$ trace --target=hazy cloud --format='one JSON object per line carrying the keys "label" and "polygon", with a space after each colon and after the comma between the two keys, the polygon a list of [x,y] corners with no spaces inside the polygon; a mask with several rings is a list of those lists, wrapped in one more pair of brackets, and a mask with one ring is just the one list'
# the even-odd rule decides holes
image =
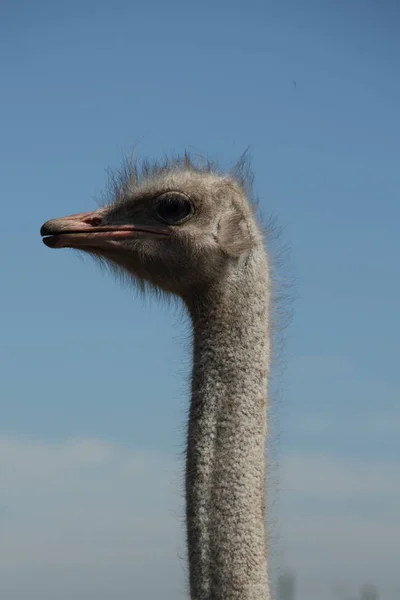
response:
{"label": "hazy cloud", "polygon": [[178,555],[181,551],[182,526],[178,515],[177,464],[168,457],[141,453],[97,440],[75,440],[55,443],[2,439],[0,445],[0,597],[10,600],[48,600],[125,598],[168,599],[183,597],[183,564]]}
{"label": "hazy cloud", "polygon": [[[140,452],[99,440],[78,440],[47,442],[2,438],[0,442],[0,596],[9,600],[68,600],[72,597],[83,600],[143,598],[155,600],[161,596],[166,600],[185,598],[184,539],[180,475],[182,467],[174,457]],[[276,521],[281,538],[278,561],[295,569],[299,578],[299,599],[317,600],[335,593],[333,584],[350,588],[369,579],[378,583],[388,600],[396,583],[400,542],[397,535],[400,523],[397,505],[400,494],[400,473],[397,465],[386,462],[370,464],[311,454],[282,457]]]}
{"label": "hazy cloud", "polygon": [[330,598],[330,594],[339,583],[346,589],[348,596],[355,595],[358,585],[364,582],[373,582],[381,589],[382,598],[395,599],[400,595],[400,579],[398,575],[398,557],[400,553],[400,540],[398,534],[400,527],[399,499],[400,495],[400,467],[396,462],[340,459],[330,456],[310,454],[288,456],[282,461],[280,501],[278,513],[282,544],[282,560],[297,570],[301,598]]}

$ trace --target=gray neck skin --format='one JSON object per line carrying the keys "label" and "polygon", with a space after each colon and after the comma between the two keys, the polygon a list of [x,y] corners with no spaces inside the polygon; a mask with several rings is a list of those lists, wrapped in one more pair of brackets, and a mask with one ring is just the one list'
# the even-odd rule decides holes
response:
{"label": "gray neck skin", "polygon": [[245,263],[232,266],[231,272],[191,308],[194,330],[194,354],[191,407],[188,432],[186,474],[186,506],[190,586],[191,600],[266,600],[270,598],[267,574],[265,516],[265,451],[267,384],[269,361],[269,290],[268,269],[264,250],[257,249]]}

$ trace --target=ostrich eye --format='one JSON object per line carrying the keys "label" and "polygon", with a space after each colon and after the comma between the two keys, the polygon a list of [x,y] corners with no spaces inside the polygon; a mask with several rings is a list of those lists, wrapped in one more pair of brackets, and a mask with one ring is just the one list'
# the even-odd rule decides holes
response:
{"label": "ostrich eye", "polygon": [[193,213],[193,207],[191,202],[188,197],[183,194],[173,192],[168,192],[159,196],[156,201],[156,205],[155,209],[158,216],[164,221],[170,224],[177,224],[187,219]]}

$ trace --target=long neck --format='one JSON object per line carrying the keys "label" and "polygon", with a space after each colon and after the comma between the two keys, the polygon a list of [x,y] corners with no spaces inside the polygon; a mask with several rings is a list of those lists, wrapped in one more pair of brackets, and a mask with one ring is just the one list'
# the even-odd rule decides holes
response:
{"label": "long neck", "polygon": [[269,600],[269,593],[267,572],[265,519],[265,452],[267,385],[269,358],[269,282],[265,251],[258,250],[243,264],[237,265],[205,296],[199,298],[192,310],[194,330],[194,356],[191,406],[188,432],[186,474],[186,500],[190,587],[191,600]]}

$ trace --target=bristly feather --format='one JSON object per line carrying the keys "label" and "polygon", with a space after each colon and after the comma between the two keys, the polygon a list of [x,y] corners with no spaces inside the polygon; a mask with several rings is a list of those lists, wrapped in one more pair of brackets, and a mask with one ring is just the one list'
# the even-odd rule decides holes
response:
{"label": "bristly feather", "polygon": [[106,192],[102,199],[102,204],[120,203],[133,194],[138,187],[145,182],[156,179],[172,171],[190,171],[200,173],[207,173],[218,172],[216,165],[211,160],[206,160],[203,165],[197,164],[187,151],[183,156],[169,157],[165,157],[161,160],[150,161],[147,159],[139,159],[133,155],[128,156],[123,159],[121,167],[113,170],[109,169],[107,171],[108,179]]}
{"label": "bristly feather", "polygon": [[151,180],[156,180],[172,171],[190,171],[195,173],[214,174],[222,177],[231,176],[243,190],[253,206],[259,204],[253,199],[252,187],[254,178],[250,165],[248,148],[239,158],[230,170],[226,172],[220,169],[216,162],[198,154],[191,154],[187,151],[181,156],[166,156],[162,159],[152,161],[137,158],[133,154],[124,158],[120,167],[116,169],[110,169],[106,171],[108,178],[106,190],[101,199],[103,205],[122,202],[134,193],[140,185]]}

